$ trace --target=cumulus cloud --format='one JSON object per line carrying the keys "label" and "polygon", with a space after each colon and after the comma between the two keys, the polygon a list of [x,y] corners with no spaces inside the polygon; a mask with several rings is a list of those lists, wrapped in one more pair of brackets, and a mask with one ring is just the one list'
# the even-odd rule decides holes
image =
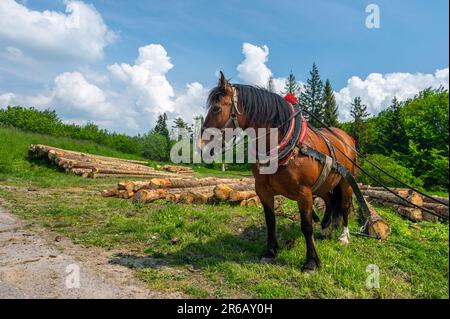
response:
{"label": "cumulus cloud", "polygon": [[238,76],[245,82],[249,84],[261,86],[266,86],[271,76],[273,75],[271,70],[267,67],[266,63],[268,60],[269,53],[269,49],[265,44],[261,47],[248,43],[243,44],[242,52],[245,58],[243,62],[237,66]]}
{"label": "cumulus cloud", "polygon": [[364,80],[356,76],[351,77],[347,82],[347,85],[339,91],[335,93],[337,103],[340,107],[340,116],[342,121],[346,121],[350,120],[350,105],[354,98],[359,96],[367,106],[369,112],[373,115],[377,114],[388,106],[394,97],[400,100],[405,100],[412,97],[422,90],[429,87],[436,88],[442,86],[448,89],[449,85],[449,68],[437,70],[434,74],[412,73],[386,73],[388,74],[373,73],[369,74]]}
{"label": "cumulus cloud", "polygon": [[194,116],[200,115],[205,113],[205,106],[208,93],[208,89],[204,88],[203,85],[197,82],[192,82],[194,83],[187,84],[185,93],[182,94],[177,97],[174,102],[175,108],[175,112],[180,116],[185,119],[192,120]]}
{"label": "cumulus cloud", "polygon": [[79,1],[66,1],[66,12],[46,11],[37,11],[29,9],[24,5],[13,0],[0,0],[0,43],[12,57],[31,57],[41,60],[50,60],[57,59],[66,60],[75,58],[90,61],[102,58],[104,53],[104,48],[115,39],[115,34],[105,24],[101,16],[93,6]]}
{"label": "cumulus cloud", "polygon": [[133,66],[125,63],[119,64],[114,64],[107,67],[113,76],[123,82],[126,86],[128,94],[135,100],[136,107],[155,113],[170,112],[174,110],[174,106],[173,102],[174,92],[173,88],[166,77],[167,72],[174,67],[170,60],[170,58],[162,45],[156,44],[152,44],[139,48],[139,55]]}
{"label": "cumulus cloud", "polygon": [[237,66],[238,77],[248,84],[264,87],[267,87],[269,80],[272,78],[274,92],[278,93],[282,92],[285,86],[286,78],[280,77],[273,77],[273,73],[266,64],[268,62],[269,54],[269,49],[267,45],[259,46],[248,43],[244,43],[243,45],[242,52],[244,56],[244,60]]}
{"label": "cumulus cloud", "polygon": [[109,73],[102,74],[86,68],[83,72],[64,72],[55,77],[53,84],[46,94],[32,95],[22,95],[9,92],[0,95],[0,107],[11,105],[35,106],[40,109],[54,108],[65,121],[83,124],[92,121],[101,126],[116,131],[125,132],[133,134],[145,132],[153,126],[157,115],[166,112],[173,118],[181,116],[189,123],[195,116],[204,113],[204,106],[208,90],[201,84],[197,82],[187,84],[185,88],[176,94],[166,77],[167,72],[174,67],[164,47],[158,44],[150,44],[139,49],[138,57],[133,65],[122,63],[108,66]]}

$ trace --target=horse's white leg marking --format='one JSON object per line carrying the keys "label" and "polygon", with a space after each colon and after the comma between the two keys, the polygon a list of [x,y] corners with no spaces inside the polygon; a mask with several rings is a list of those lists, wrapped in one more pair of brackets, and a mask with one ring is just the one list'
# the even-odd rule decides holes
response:
{"label": "horse's white leg marking", "polygon": [[349,229],[348,227],[344,227],[343,231],[339,239],[342,243],[346,245],[349,244],[350,240],[350,234]]}

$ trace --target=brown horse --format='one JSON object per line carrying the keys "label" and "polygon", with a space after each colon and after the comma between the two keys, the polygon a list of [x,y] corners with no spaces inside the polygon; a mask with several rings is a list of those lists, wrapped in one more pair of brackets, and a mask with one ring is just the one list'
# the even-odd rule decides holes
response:
{"label": "brown horse", "polygon": [[[326,179],[313,194],[312,188],[322,171],[324,164],[300,153],[283,166],[279,166],[275,174],[261,174],[257,164],[253,164],[252,170],[255,180],[255,188],[263,206],[267,228],[267,248],[261,261],[271,263],[275,262],[278,246],[276,235],[276,224],[274,210],[274,195],[281,195],[297,202],[301,218],[301,229],[306,241],[306,262],[304,266],[306,272],[320,267],[320,260],[316,250],[313,234],[313,197],[318,196],[325,200],[327,207],[322,223],[322,231],[326,231],[334,217],[334,226],[338,225],[338,217],[342,215],[344,230],[340,238],[345,243],[349,242],[348,219],[352,201],[352,188],[336,171],[332,170]],[[222,72],[218,86],[212,89],[208,98],[209,109],[202,130],[206,128],[232,128],[238,126],[243,129],[252,128],[278,128],[280,141],[288,129],[292,110],[291,105],[279,95],[260,88],[246,85],[230,84]],[[338,128],[331,128],[345,143],[329,132],[324,130],[320,133],[326,135],[336,151],[336,160],[352,172],[356,171],[354,165],[341,152],[345,153],[348,157],[353,159],[357,157],[348,145],[355,147],[354,139]],[[316,131],[309,128],[303,143],[325,154],[331,155],[327,144],[322,136]],[[203,147],[208,141],[201,140]]]}

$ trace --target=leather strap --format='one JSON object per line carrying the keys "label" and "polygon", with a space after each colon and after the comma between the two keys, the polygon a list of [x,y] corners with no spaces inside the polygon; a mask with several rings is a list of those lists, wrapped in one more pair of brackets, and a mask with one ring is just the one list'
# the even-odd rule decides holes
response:
{"label": "leather strap", "polygon": [[316,181],[312,188],[312,192],[315,193],[325,181],[332,169],[334,160],[330,156],[326,156],[324,166],[321,173],[319,177]]}
{"label": "leather strap", "polygon": [[[369,209],[365,200],[360,190],[354,177],[348,169],[340,163],[334,160],[332,167],[334,169],[344,178],[352,188],[356,198],[360,205],[360,207],[364,215],[370,216]],[[299,148],[300,152],[304,155],[310,157],[319,161],[326,164],[326,157],[328,156],[316,150],[305,144],[301,144]]]}

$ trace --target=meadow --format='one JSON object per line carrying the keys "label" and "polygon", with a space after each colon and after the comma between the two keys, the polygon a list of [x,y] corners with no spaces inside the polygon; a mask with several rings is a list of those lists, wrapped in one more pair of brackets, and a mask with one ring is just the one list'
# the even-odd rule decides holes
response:
{"label": "meadow", "polygon": [[[27,148],[30,143],[40,143],[68,149],[124,158],[141,159],[135,155],[127,154],[90,142],[25,132],[17,129],[0,127],[0,197],[11,211],[25,220],[31,229],[38,226],[48,228],[88,248],[94,246],[112,251],[110,262],[133,268],[137,277],[146,282],[150,289],[171,292],[180,292],[192,298],[230,298],[234,297],[255,298],[449,298],[449,228],[448,223],[411,222],[402,218],[392,210],[378,207],[378,212],[391,224],[392,233],[386,242],[353,235],[351,245],[343,246],[337,239],[339,231],[328,238],[321,238],[319,225],[314,226],[318,251],[322,260],[322,269],[305,275],[300,269],[305,259],[305,245],[298,221],[293,221],[298,209],[295,203],[286,200],[282,208],[286,216],[277,218],[278,236],[281,248],[275,265],[261,265],[259,259],[265,247],[266,231],[262,209],[254,207],[239,207],[226,204],[196,206],[158,202],[145,205],[115,198],[103,198],[97,195],[99,190],[114,187],[118,180],[110,179],[84,179],[66,174],[42,161],[28,161]],[[380,289],[366,288],[367,269],[368,265],[377,265],[380,271]],[[350,231],[357,231],[359,225],[355,212],[350,219]],[[215,172],[203,169],[196,173],[201,176]]]}

